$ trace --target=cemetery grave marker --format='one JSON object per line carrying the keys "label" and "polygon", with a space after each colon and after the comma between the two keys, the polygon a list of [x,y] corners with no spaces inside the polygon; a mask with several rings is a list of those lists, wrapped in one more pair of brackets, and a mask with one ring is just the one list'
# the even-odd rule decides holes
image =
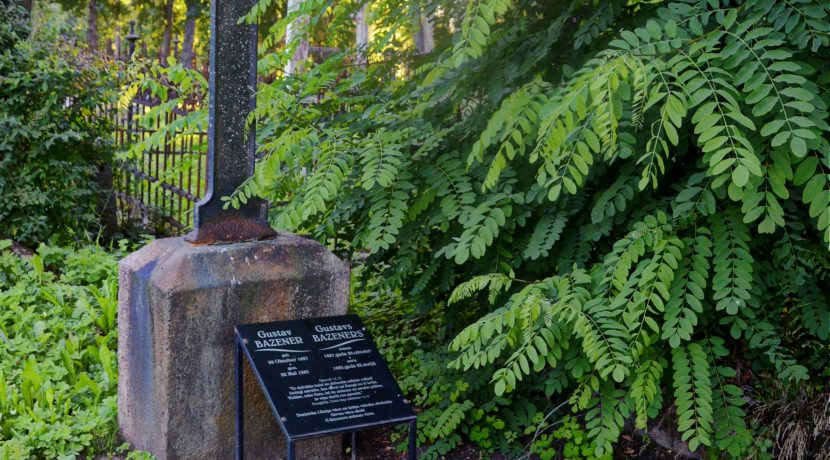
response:
{"label": "cemetery grave marker", "polygon": [[[316,241],[285,233],[276,234],[267,223],[261,200],[249,200],[238,209],[225,209],[222,198],[232,194],[254,171],[254,134],[245,126],[255,103],[256,28],[238,20],[250,10],[256,0],[212,0],[211,5],[211,52],[208,191],[196,210],[194,231],[186,237],[156,239],[119,263],[119,345],[118,420],[123,438],[135,448],[150,452],[160,460],[232,459],[237,449],[232,441],[236,430],[234,401],[236,341],[233,328],[236,324],[342,315],[348,311],[349,266]],[[271,459],[289,443],[269,414],[269,405],[251,376],[244,388],[247,437],[244,453],[247,459]],[[299,458],[340,459],[341,439],[336,435],[296,441]]]}

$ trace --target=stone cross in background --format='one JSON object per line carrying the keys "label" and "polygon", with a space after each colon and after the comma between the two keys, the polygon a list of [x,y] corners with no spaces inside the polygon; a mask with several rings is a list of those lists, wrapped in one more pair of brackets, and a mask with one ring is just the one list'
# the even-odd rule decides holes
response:
{"label": "stone cross in background", "polygon": [[267,223],[264,204],[258,199],[250,199],[238,209],[223,209],[225,204],[220,198],[231,195],[254,171],[255,139],[253,127],[246,133],[247,117],[256,105],[256,79],[257,37],[256,26],[245,23],[239,23],[239,19],[250,11],[256,0],[213,0],[211,4],[208,155],[207,168],[207,194],[196,206],[193,232],[187,235],[186,240],[193,243],[212,243],[251,240],[272,237],[276,234]]}

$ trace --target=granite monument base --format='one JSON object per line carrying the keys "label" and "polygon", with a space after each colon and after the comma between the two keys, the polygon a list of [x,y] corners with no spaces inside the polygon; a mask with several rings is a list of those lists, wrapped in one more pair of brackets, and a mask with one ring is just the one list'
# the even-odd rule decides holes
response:
{"label": "granite monument base", "polygon": [[[236,448],[234,354],[234,324],[347,314],[349,292],[349,270],[347,265],[315,241],[288,234],[282,234],[271,240],[217,245],[192,245],[180,237],[157,240],[124,259],[119,266],[119,357],[118,420],[124,438],[133,448],[151,452],[160,460],[185,459],[233,459]],[[248,460],[285,458],[285,442],[255,378],[246,364],[244,377],[245,453]],[[342,457],[340,436],[297,442],[297,457],[304,459],[333,459]]]}

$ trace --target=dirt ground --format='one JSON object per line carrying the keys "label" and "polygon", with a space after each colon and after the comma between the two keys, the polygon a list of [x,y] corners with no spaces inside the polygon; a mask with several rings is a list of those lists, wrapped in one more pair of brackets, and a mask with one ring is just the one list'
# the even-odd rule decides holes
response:
{"label": "dirt ground", "polygon": [[[396,452],[397,444],[390,441],[394,428],[378,428],[357,433],[356,439],[357,443],[356,457],[352,457],[350,436],[343,436],[343,460],[349,460],[353,458],[360,460],[408,460],[407,452]],[[671,460],[679,457],[675,454],[652,442],[644,442],[641,437],[623,433],[614,456],[615,460],[628,459],[655,460]],[[508,457],[500,454],[495,455],[482,452],[470,444],[462,444],[450,455],[445,457],[446,460],[512,460]],[[119,455],[113,457],[99,456],[94,460],[125,460],[124,456]],[[528,460],[539,460],[536,456],[528,458]]]}
{"label": "dirt ground", "polygon": [[[393,429],[383,428],[357,433],[356,460],[404,460],[408,458],[406,452],[400,453],[396,452],[396,445],[390,442],[390,435]],[[678,458],[675,454],[652,442],[644,442],[641,437],[628,434],[623,434],[613,458],[618,459],[667,460]],[[451,456],[447,456],[446,460],[509,460],[509,457],[501,455],[491,455],[480,451],[470,444],[466,444],[459,447]],[[351,459],[350,439],[347,435],[344,439],[344,460]],[[539,457],[531,457],[532,460]]]}

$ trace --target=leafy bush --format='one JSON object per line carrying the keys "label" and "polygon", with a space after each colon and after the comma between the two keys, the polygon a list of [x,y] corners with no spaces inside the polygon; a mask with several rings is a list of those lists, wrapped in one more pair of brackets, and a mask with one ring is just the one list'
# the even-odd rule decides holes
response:
{"label": "leafy bush", "polygon": [[115,77],[113,68],[67,43],[54,31],[46,29],[31,34],[22,9],[15,1],[2,0],[0,11],[0,175],[0,237],[13,239],[23,244],[34,245],[55,235],[63,239],[77,237],[97,223],[103,196],[97,181],[99,168],[110,156],[109,150],[98,141],[106,137],[106,120],[96,116],[96,109],[111,98]]}
{"label": "leafy bush", "polygon": [[[255,194],[286,205],[272,209],[272,223],[279,228],[306,232],[354,254],[364,253],[383,278],[425,308],[441,308],[446,329],[459,333],[450,343],[452,367],[426,393],[427,442],[489,439],[473,429],[480,412],[496,406],[519,413],[527,401],[569,400],[599,458],[611,452],[627,421],[642,429],[660,413],[676,414],[678,431],[691,450],[709,449],[713,455],[744,456],[752,448],[753,432],[746,420],[746,390],[774,378],[791,389],[812,385],[827,393],[830,277],[830,172],[828,111],[830,71],[827,6],[814,1],[542,2],[475,0],[459,11],[456,2],[428,2],[438,29],[456,31],[433,56],[416,58],[405,53],[396,62],[376,58],[397,47],[395,40],[384,33],[370,44],[367,67],[352,66],[353,50],[344,51],[302,74],[261,85],[256,114],[261,159],[254,176],[227,200],[231,207]],[[291,43],[284,51],[263,50],[260,71],[274,74],[291,54]],[[392,30],[409,15],[381,16],[379,30]],[[313,1],[304,4],[313,24],[329,2]],[[535,415],[529,415],[509,443],[529,434]],[[275,26],[265,43],[278,43],[283,29]],[[334,13],[346,15],[357,3],[343,2]],[[266,12],[269,0],[262,0],[249,19]],[[384,12],[388,1],[371,6]]]}
{"label": "leafy bush", "polygon": [[35,255],[25,260],[6,250],[12,243],[8,240],[0,240],[0,459],[38,458],[72,458],[113,450],[117,437],[115,424],[117,371],[116,356],[117,332],[116,324],[117,296],[116,264],[121,251],[109,252],[95,246],[74,250],[41,245]]}
{"label": "leafy bush", "polygon": [[433,350],[439,347],[448,337],[441,337],[440,320],[437,310],[425,316],[419,315],[413,304],[404,299],[400,292],[389,288],[379,277],[373,275],[367,267],[361,265],[352,269],[350,312],[360,315],[394,375],[400,377],[412,375],[417,371],[419,362],[418,355],[419,351]]}
{"label": "leafy bush", "polygon": [[[436,460],[448,454],[461,443],[463,435],[482,452],[505,452],[518,456],[523,450],[515,441],[538,430],[540,434],[556,424],[553,416],[562,414],[561,407],[550,409],[548,418],[542,410],[547,404],[537,408],[529,395],[516,393],[492,400],[485,390],[489,377],[485,371],[463,373],[447,369],[449,358],[442,350],[449,337],[441,322],[443,312],[438,308],[433,308],[424,315],[418,314],[417,307],[397,290],[392,289],[366,265],[358,265],[352,272],[350,311],[362,317],[403,391],[419,410],[419,441],[430,446],[419,454],[419,458]],[[541,434],[531,452],[555,452],[558,447],[557,441],[564,438]],[[407,437],[397,436],[400,451],[407,449]],[[569,452],[573,448],[562,445]],[[567,445],[573,444],[569,437]]]}

